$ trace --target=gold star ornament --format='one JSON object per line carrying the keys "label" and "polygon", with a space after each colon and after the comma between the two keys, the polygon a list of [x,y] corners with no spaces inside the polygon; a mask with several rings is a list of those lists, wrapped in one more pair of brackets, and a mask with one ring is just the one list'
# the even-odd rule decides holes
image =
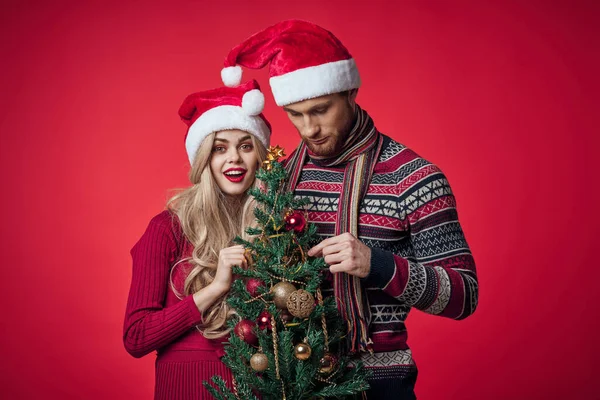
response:
{"label": "gold star ornament", "polygon": [[277,145],[278,146],[269,146],[267,157],[268,161],[278,161],[279,159],[280,158],[285,156],[284,149]]}
{"label": "gold star ornament", "polygon": [[269,171],[272,169],[272,163],[278,161],[279,159],[280,158],[285,156],[284,149],[277,145],[278,146],[269,146],[267,154],[266,160],[263,161],[263,168]]}

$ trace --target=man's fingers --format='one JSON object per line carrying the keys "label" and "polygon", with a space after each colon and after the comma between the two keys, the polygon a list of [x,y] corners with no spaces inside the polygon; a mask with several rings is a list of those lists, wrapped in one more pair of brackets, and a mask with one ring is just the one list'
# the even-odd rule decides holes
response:
{"label": "man's fingers", "polygon": [[315,246],[310,249],[309,248],[308,255],[312,257],[317,257],[322,255],[323,253],[323,249],[329,246],[334,245],[338,243],[343,240],[343,235],[339,235],[337,236],[331,237],[324,240]]}
{"label": "man's fingers", "polygon": [[350,242],[346,241],[342,241],[340,242],[326,246],[322,251],[323,256],[325,256],[341,252],[347,249],[351,246]]}
{"label": "man's fingers", "polygon": [[324,246],[323,243],[325,242],[322,242],[320,243],[308,250],[307,255],[313,257],[320,257],[322,254],[322,250]]}
{"label": "man's fingers", "polygon": [[342,272],[340,264],[334,264],[329,267],[330,272],[333,274],[337,273]]}
{"label": "man's fingers", "polygon": [[338,253],[340,252],[328,255],[327,254],[324,258],[325,262],[329,265],[332,265],[340,263],[349,257],[349,255],[345,253]]}
{"label": "man's fingers", "polygon": [[330,268],[329,267],[331,273],[337,273],[344,272],[349,273],[348,263],[342,262],[340,263],[331,265]]}

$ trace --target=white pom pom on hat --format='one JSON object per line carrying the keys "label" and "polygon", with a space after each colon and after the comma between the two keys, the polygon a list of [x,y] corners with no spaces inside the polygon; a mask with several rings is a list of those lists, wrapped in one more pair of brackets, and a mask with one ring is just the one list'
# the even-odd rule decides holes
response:
{"label": "white pom pom on hat", "polygon": [[256,116],[260,114],[264,110],[265,100],[263,93],[259,89],[254,89],[245,93],[242,98],[242,108],[244,112],[248,115],[252,116]]}
{"label": "white pom pom on hat", "polygon": [[242,69],[239,65],[235,65],[237,66],[226,67],[221,70],[221,77],[224,84],[228,87],[234,87],[238,86],[241,82],[242,74]]}

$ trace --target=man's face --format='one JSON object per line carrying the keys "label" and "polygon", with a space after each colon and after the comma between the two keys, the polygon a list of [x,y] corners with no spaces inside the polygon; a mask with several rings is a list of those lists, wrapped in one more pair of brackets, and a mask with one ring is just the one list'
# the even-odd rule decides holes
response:
{"label": "man's face", "polygon": [[357,91],[353,91],[328,95],[291,104],[283,107],[291,121],[298,131],[302,139],[307,145],[311,152],[318,156],[325,157],[332,157],[338,155],[342,149],[354,118],[354,101]]}

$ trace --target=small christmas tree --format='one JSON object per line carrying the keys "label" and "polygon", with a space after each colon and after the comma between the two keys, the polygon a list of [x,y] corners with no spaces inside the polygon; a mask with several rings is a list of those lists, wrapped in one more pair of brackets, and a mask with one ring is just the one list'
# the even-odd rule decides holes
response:
{"label": "small christmas tree", "polygon": [[360,361],[352,362],[334,349],[345,333],[342,322],[333,298],[323,299],[320,288],[327,266],[322,258],[309,258],[305,252],[318,241],[315,225],[307,224],[304,214],[298,211],[306,204],[293,198],[293,193],[283,191],[287,173],[278,161],[284,150],[278,147],[270,147],[262,169],[257,172],[257,177],[263,184],[263,189],[253,189],[249,192],[257,200],[255,213],[259,226],[247,230],[255,239],[249,242],[236,237],[236,243],[244,245],[247,253],[248,269],[234,268],[234,273],[240,278],[234,280],[227,302],[237,311],[237,318],[228,322],[234,333],[230,335],[223,360],[233,373],[233,391],[229,390],[221,377],[212,377],[215,387],[204,381],[205,386],[216,399],[268,400],[273,399],[349,398],[369,388],[366,379],[367,372]]}

